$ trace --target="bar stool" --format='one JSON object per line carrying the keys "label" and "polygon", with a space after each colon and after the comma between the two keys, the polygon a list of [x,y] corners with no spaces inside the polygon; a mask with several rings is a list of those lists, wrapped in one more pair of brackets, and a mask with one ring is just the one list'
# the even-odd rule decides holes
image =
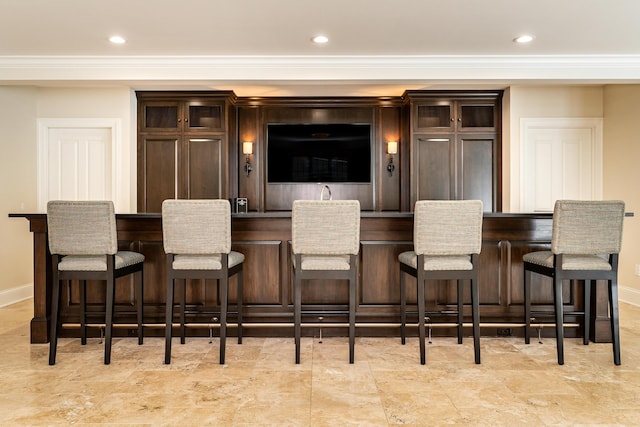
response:
{"label": "bar stool", "polygon": [[563,322],[564,318],[562,292],[563,280],[584,280],[584,312],[571,314],[584,316],[584,330],[583,345],[589,344],[589,337],[591,282],[598,280],[606,280],[608,284],[610,319],[614,364],[620,365],[619,325],[617,279],[618,255],[621,247],[622,233],[625,205],[623,201],[589,201],[559,200],[555,202],[553,218],[551,251],[538,251],[523,255],[524,269],[525,316],[525,341],[528,345],[530,341],[531,307],[531,274],[536,273],[553,279],[555,321],[558,365],[564,364],[563,340],[564,336]]}
{"label": "bar stool", "polygon": [[50,201],[47,205],[47,217],[49,248],[52,254],[53,286],[51,312],[51,336],[49,356],[49,365],[55,365],[59,327],[60,297],[61,280],[80,280],[80,308],[81,344],[86,344],[87,329],[86,318],[86,280],[99,280],[106,281],[105,337],[105,347],[104,364],[110,363],[115,292],[115,283],[117,278],[139,272],[140,280],[136,283],[135,292],[137,309],[138,335],[138,344],[143,344],[143,270],[144,256],[140,253],[128,251],[118,251],[116,224],[113,202],[109,201]]}
{"label": "bar stool", "polygon": [[414,212],[414,250],[401,253],[398,257],[400,264],[401,322],[401,342],[404,346],[406,339],[406,292],[405,273],[417,278],[417,301],[421,364],[425,364],[425,289],[427,281],[440,280],[457,280],[457,311],[451,314],[457,314],[458,342],[462,344],[463,314],[463,280],[470,280],[475,361],[476,365],[480,363],[480,342],[478,274],[478,256],[481,250],[483,210],[481,200],[443,201],[416,201]]}
{"label": "bar stool", "polygon": [[238,344],[242,344],[242,299],[244,255],[231,250],[231,213],[229,200],[165,200],[162,205],[163,244],[166,255],[167,294],[166,299],[165,362],[170,365],[174,302],[175,279],[184,279],[183,295],[180,305],[181,344],[185,343],[185,319],[186,279],[213,279],[217,281],[220,294],[220,364],[225,364],[225,357],[228,299],[228,283],[231,276],[238,274],[237,291]]}
{"label": "bar stool", "polygon": [[347,280],[349,285],[349,362],[354,364],[357,268],[357,256],[359,252],[360,236],[360,203],[356,200],[295,200],[292,207],[292,250],[294,301],[295,364],[300,364],[301,314],[301,293],[302,281],[310,279],[330,279]]}

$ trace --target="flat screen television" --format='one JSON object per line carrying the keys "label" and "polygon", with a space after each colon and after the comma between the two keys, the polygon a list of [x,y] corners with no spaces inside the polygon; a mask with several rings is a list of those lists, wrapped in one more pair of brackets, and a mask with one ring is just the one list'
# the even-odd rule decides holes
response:
{"label": "flat screen television", "polygon": [[315,183],[320,182],[371,183],[371,125],[367,124],[267,124],[267,182],[272,183]]}

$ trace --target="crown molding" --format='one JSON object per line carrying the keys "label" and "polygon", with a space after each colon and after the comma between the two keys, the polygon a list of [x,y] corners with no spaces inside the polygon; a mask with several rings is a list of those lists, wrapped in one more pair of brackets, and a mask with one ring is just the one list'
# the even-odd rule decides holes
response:
{"label": "crown molding", "polygon": [[442,55],[438,56],[79,56],[0,56],[0,81],[14,81],[117,80],[138,81],[161,80],[223,80],[227,81],[250,80],[340,81],[401,80],[472,80],[506,80],[513,81],[546,80],[617,82],[640,82],[640,55]]}

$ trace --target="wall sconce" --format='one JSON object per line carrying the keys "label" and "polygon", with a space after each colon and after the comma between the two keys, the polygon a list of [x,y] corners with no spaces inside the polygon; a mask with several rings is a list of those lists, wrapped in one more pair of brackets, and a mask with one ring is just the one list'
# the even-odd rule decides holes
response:
{"label": "wall sconce", "polygon": [[252,167],[250,161],[250,157],[253,153],[253,142],[243,142],[242,145],[242,151],[245,156],[245,164],[244,169],[246,176],[250,176],[249,175],[252,170]]}
{"label": "wall sconce", "polygon": [[389,156],[389,158],[387,166],[387,172],[388,170],[390,176],[392,176],[395,169],[395,166],[393,162],[393,157],[396,153],[397,155],[398,147],[398,142],[394,141],[391,141],[387,143],[387,153]]}

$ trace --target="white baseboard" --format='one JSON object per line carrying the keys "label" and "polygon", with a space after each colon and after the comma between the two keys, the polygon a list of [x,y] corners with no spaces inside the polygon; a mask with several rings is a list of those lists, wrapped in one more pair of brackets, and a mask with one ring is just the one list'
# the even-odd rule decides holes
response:
{"label": "white baseboard", "polygon": [[640,306],[640,291],[632,288],[625,287],[619,286],[618,292],[619,294],[619,301],[631,304],[636,306]]}
{"label": "white baseboard", "polygon": [[4,307],[33,297],[33,284],[29,283],[21,286],[5,290],[0,292],[0,307]]}

